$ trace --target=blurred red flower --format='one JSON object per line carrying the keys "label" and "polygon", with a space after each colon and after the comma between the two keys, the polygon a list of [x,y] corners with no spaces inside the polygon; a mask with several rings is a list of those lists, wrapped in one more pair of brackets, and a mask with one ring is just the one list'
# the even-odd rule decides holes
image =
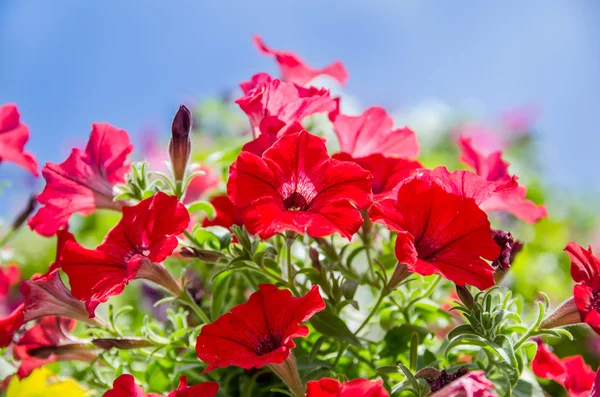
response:
{"label": "blurred red flower", "polygon": [[[151,393],[147,395],[141,387],[135,384],[135,380],[133,376],[129,374],[123,374],[113,381],[113,388],[107,391],[102,397],[163,397],[160,395],[155,393]],[[215,382],[207,382],[192,386],[187,386],[187,380],[185,376],[181,376],[179,380],[180,382],[177,390],[171,392],[167,397],[211,397],[215,396],[218,390],[218,384]]]}
{"label": "blurred red flower", "polygon": [[0,163],[3,161],[9,161],[14,163],[25,169],[35,176],[39,176],[37,161],[32,155],[24,151],[24,147],[29,138],[29,130],[27,126],[20,122],[20,115],[16,105],[10,104],[0,106]]}
{"label": "blurred red flower", "polygon": [[570,242],[565,249],[571,260],[571,275],[576,284],[573,291],[574,300],[582,321],[586,323],[593,328],[596,333],[600,334],[600,259],[594,256],[590,246],[587,250],[573,242]]}
{"label": "blurred red flower", "polygon": [[323,140],[303,130],[298,133],[283,136],[260,157],[248,152],[242,152],[230,168],[230,175],[228,183],[228,195],[234,205],[247,208],[244,214],[244,224],[250,232],[266,239],[280,232],[288,230],[318,238],[338,232],[349,240],[364,222],[358,209],[367,209],[372,201],[370,187],[372,178],[370,174],[354,163],[335,160],[329,157]]}
{"label": "blurred red flower", "polygon": [[383,380],[373,381],[366,379],[357,379],[341,383],[337,380],[329,378],[324,378],[317,381],[308,381],[306,397],[389,397],[388,392],[382,387]]}
{"label": "blurred red flower", "polygon": [[37,198],[42,205],[35,215],[29,219],[28,223],[31,229],[44,236],[50,236],[56,233],[62,227],[66,226],[71,215],[75,213],[90,214],[98,208],[121,209],[122,204],[113,200],[113,188],[116,184],[124,182],[124,177],[130,168],[125,159],[133,149],[126,131],[118,129],[106,123],[94,123],[90,137],[84,153],[75,148],[64,162],[60,164],[48,163],[43,167],[42,174],[46,181],[46,186],[44,190]]}
{"label": "blurred red flower", "polygon": [[234,225],[243,226],[243,216],[244,208],[235,207],[227,195],[221,195],[212,198],[210,202],[215,209],[216,213],[214,219],[204,218],[202,225],[203,227],[212,226],[221,226],[229,229]]}
{"label": "blurred red flower", "polygon": [[293,297],[289,290],[279,290],[275,285],[261,284],[257,292],[250,296],[248,301],[235,307],[212,323],[204,326],[197,339],[196,350],[198,357],[209,365],[204,373],[219,367],[226,367],[232,365],[247,369],[262,367],[269,364],[279,364],[285,361],[295,346],[293,338],[307,336],[309,332],[308,327],[298,325],[326,307],[317,286],[313,286],[307,294],[299,298]]}

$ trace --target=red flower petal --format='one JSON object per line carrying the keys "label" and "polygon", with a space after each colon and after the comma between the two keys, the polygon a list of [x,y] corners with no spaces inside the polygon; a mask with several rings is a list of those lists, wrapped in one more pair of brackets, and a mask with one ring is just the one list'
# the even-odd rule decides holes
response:
{"label": "red flower petal", "polygon": [[290,230],[316,237],[321,237],[338,232],[349,239],[357,231],[362,222],[359,211],[355,208],[366,209],[371,203],[370,183],[371,175],[354,163],[334,160],[329,157],[323,140],[304,131],[297,133],[283,136],[269,149],[265,152],[262,158],[248,152],[242,152],[230,168],[230,175],[228,183],[228,195],[235,206],[248,207],[244,216],[244,223],[250,232],[258,235],[265,239],[281,231]]}
{"label": "red flower petal", "polygon": [[124,177],[129,168],[126,158],[133,148],[126,132],[105,123],[97,123],[92,125],[92,131],[84,153],[77,149],[73,149],[70,156],[61,164],[47,163],[42,170],[42,174],[47,182],[44,191],[36,198],[43,206],[38,211],[28,222],[31,229],[45,236],[51,236],[68,223],[70,216],[75,213],[90,214],[98,208],[106,208],[120,210],[121,204],[113,201],[113,188],[115,184],[124,182]]}
{"label": "red flower petal", "polygon": [[109,390],[104,393],[103,397],[146,397],[146,394],[143,389],[139,386],[135,384],[135,379],[132,375],[128,374],[123,374],[113,381],[113,388]]}
{"label": "red flower petal", "polygon": [[37,161],[32,155],[24,151],[24,147],[29,138],[29,128],[24,124],[20,123],[20,115],[16,106],[11,104],[0,106],[0,163],[3,161],[10,161],[22,167],[37,177],[39,175]]}
{"label": "red flower petal", "polygon": [[593,288],[600,287],[600,259],[595,257],[593,254],[591,246],[587,250],[573,242],[571,242],[566,246],[565,251],[571,259],[571,276],[575,282],[588,284]]}
{"label": "red flower petal", "polygon": [[274,116],[289,126],[295,122],[299,122],[304,118],[313,114],[332,111],[336,105],[328,90],[311,87],[306,88],[290,83],[283,82],[278,79],[272,79],[267,75],[263,73],[253,76],[251,81],[240,84],[244,93],[236,102],[249,118],[256,139],[260,134],[260,126],[263,119],[268,116]]}
{"label": "red flower petal", "polygon": [[154,196],[142,201],[136,207],[123,207],[123,218],[107,235],[103,243],[94,250],[86,249],[74,241],[67,241],[62,254],[62,268],[69,277],[73,297],[85,301],[90,317],[94,316],[95,308],[111,296],[120,294],[126,285],[137,276],[141,268],[162,261],[171,254],[177,246],[177,236],[185,230],[190,220],[187,210],[175,197],[159,192]]}
{"label": "red flower petal", "polygon": [[229,229],[234,225],[243,226],[243,216],[244,208],[234,206],[233,204],[227,195],[222,195],[212,198],[210,202],[216,210],[216,214],[214,219],[204,218],[202,225],[203,227],[212,226],[221,226]]}
{"label": "red flower petal", "polygon": [[[147,396],[143,389],[135,383],[135,379],[132,375],[124,374],[115,379],[113,383],[113,388],[104,393],[103,397],[162,397],[162,395],[151,393]],[[186,378],[183,375],[180,379],[180,383],[178,389],[168,394],[168,397],[214,397],[218,390],[218,384],[214,382],[208,382],[188,387]]]}
{"label": "red flower petal", "polygon": [[[392,230],[407,232],[400,235],[396,247],[396,254],[399,260],[408,261],[414,258],[416,250],[416,262],[406,264],[410,270],[422,275],[437,273],[461,286],[468,284],[484,289],[494,285],[493,268],[481,258],[493,260],[499,256],[500,250],[490,234],[490,224],[485,214],[472,199],[466,199],[461,196],[447,192],[435,183],[418,179],[414,179],[400,186],[397,202],[386,200],[373,205],[370,211],[371,220],[384,223]],[[411,246],[411,237],[415,244]]]}
{"label": "red flower petal", "polygon": [[553,380],[562,385],[563,385],[566,378],[566,367],[558,357],[554,354],[540,341],[538,341],[538,348],[534,357],[531,363],[532,370],[537,377]]}
{"label": "red flower petal", "polygon": [[334,379],[328,378],[324,378],[317,381],[310,381],[307,385],[307,392],[306,397],[389,397],[388,393],[383,387],[383,380],[372,381],[367,379],[357,379],[341,383]]}
{"label": "red flower petal", "polygon": [[243,146],[242,150],[252,153],[258,156],[262,156],[264,152],[274,144],[277,140],[280,137],[287,134],[292,134],[300,132],[303,128],[300,123],[296,122],[290,125],[287,125],[276,117],[274,116],[268,116],[262,120],[259,128],[261,133],[257,138],[247,143]]}
{"label": "red flower petal", "polygon": [[4,267],[0,267],[0,298],[5,298],[8,294],[11,287],[15,285],[19,281],[20,277],[20,271],[18,266],[12,265]]}
{"label": "red flower petal", "polygon": [[237,306],[214,322],[203,327],[196,343],[196,351],[199,358],[209,364],[204,373],[216,368],[232,365],[247,369],[255,367],[259,368],[265,365],[282,363],[288,356],[291,349],[296,346],[292,338],[308,335],[308,327],[298,325],[307,320],[314,314],[324,309],[325,304],[316,285],[304,297],[294,298],[288,290],[279,290],[276,286],[262,284],[246,303]]}
{"label": "red flower petal", "polygon": [[315,69],[308,66],[296,55],[290,52],[284,51],[278,51],[266,46],[260,36],[256,35],[254,38],[254,42],[259,51],[267,55],[271,55],[275,57],[279,65],[281,72],[282,80],[288,82],[300,85],[304,85],[314,78],[321,75],[326,75],[333,78],[343,85],[348,78],[348,74],[345,68],[341,62],[337,61],[321,69]]}
{"label": "red flower petal", "polygon": [[14,334],[24,323],[23,310],[24,306],[20,305],[8,316],[4,318],[0,319],[0,348],[6,347],[11,344]]}
{"label": "red flower petal", "polygon": [[336,116],[333,122],[334,130],[338,137],[340,143],[341,151],[349,154],[355,158],[365,157],[375,153],[388,157],[414,158],[418,155],[419,149],[415,133],[407,127],[393,130],[393,120],[382,107],[369,107],[361,116],[348,116],[340,114]]}
{"label": "red flower petal", "polygon": [[217,393],[219,388],[217,382],[207,382],[199,384],[192,386],[187,386],[187,380],[185,376],[180,376],[180,383],[177,390],[174,391],[169,394],[168,397],[213,397]]}

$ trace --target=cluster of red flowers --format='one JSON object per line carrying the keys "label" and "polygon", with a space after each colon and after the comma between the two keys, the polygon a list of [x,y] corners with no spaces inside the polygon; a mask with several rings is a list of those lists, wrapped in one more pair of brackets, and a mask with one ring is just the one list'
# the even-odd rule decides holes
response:
{"label": "cluster of red flowers", "polygon": [[[493,211],[505,211],[530,224],[546,216],[546,209],[526,199],[526,188],[518,183],[500,152],[482,154],[469,139],[460,139],[461,160],[474,170],[448,171],[444,166],[426,170],[416,159],[420,152],[415,133],[407,128],[395,128],[392,118],[381,107],[372,106],[357,116],[341,114],[340,99],[332,97],[328,90],[307,85],[315,76],[326,75],[343,84],[349,75],[339,61],[321,69],[310,68],[293,53],[272,50],[258,38],[254,41],[262,53],[275,57],[282,72],[278,79],[261,72],[240,85],[243,95],[236,102],[249,119],[253,137],[230,167],[226,194],[212,198],[217,217],[204,220],[202,225],[241,226],[264,241],[283,232],[288,236],[307,235],[315,239],[338,234],[351,241],[366,221],[382,225],[396,235],[395,250],[398,266],[423,276],[438,274],[459,286],[473,286],[483,290],[495,285],[498,273],[507,270],[518,246],[510,234],[492,229],[487,215]],[[161,263],[175,252],[191,218],[180,197],[159,192],[136,203],[125,199],[115,199],[115,186],[125,183],[130,167],[127,159],[133,148],[126,132],[103,122],[94,124],[85,150],[74,149],[64,163],[44,165],[41,173],[47,184],[37,200],[42,207],[27,221],[31,229],[43,236],[57,236],[57,257],[46,273],[21,282],[22,304],[0,321],[0,346],[8,346],[26,322],[37,322],[17,339],[12,353],[21,364],[17,375],[24,378],[35,368],[55,360],[93,361],[95,352],[79,348],[82,342],[68,334],[77,321],[100,327],[105,321],[96,317],[96,306],[121,293],[132,279],[147,279],[177,297],[186,292]],[[381,381],[358,379],[342,383],[328,378],[309,382],[305,390],[296,370],[293,353],[295,338],[308,336],[309,328],[301,324],[326,307],[317,285],[301,296],[265,283],[242,304],[200,329],[195,348],[198,358],[208,365],[204,372],[231,365],[247,369],[270,366],[297,396],[388,396]],[[572,242],[567,248],[576,285],[573,300],[582,321],[600,332],[600,260]],[[537,376],[555,379],[574,395],[587,395],[592,388],[594,373],[579,359],[558,360],[541,345],[532,366]],[[29,134],[14,105],[0,107],[0,161],[11,161],[38,175],[36,160],[23,150]],[[122,217],[95,249],[84,248],[68,231],[69,220],[74,213],[86,215],[100,209],[121,211]],[[188,174],[190,113],[183,107],[175,118],[170,149],[174,182],[181,183]],[[432,396],[493,396],[493,384],[480,372],[474,371],[443,384]],[[339,142],[339,152],[329,155],[324,139],[303,129],[302,120],[317,113],[327,113]],[[120,375],[105,397],[147,396],[131,375]],[[213,382],[188,387],[184,377],[179,387],[168,396],[215,396],[219,387]],[[68,277],[70,289],[61,280],[61,271]]]}

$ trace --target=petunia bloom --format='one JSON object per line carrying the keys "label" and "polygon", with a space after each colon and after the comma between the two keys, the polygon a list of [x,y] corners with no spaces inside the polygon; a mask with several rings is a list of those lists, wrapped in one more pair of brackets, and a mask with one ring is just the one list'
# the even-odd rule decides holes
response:
{"label": "petunia bloom", "polygon": [[497,394],[493,392],[494,384],[485,377],[485,372],[480,370],[463,373],[465,374],[460,373],[458,377],[450,375],[443,379],[447,380],[439,383],[439,381],[432,385],[432,393],[428,397],[497,397]]}
{"label": "petunia bloom", "polygon": [[328,90],[311,87],[305,88],[292,83],[287,83],[277,79],[272,79],[268,74],[260,73],[253,76],[251,80],[240,84],[244,95],[235,101],[248,117],[252,127],[255,139],[261,134],[260,127],[262,121],[265,117],[274,116],[282,122],[290,125],[295,122],[299,122],[306,117],[318,113],[329,112],[335,109],[336,105]]}
{"label": "petunia bloom", "polygon": [[398,157],[408,159],[416,157],[419,151],[419,146],[414,132],[408,128],[393,129],[394,125],[393,120],[382,107],[373,106],[367,109],[359,116],[350,116],[339,114],[333,116],[333,126],[340,144],[340,151],[348,154],[354,158],[366,157],[374,154],[378,154],[388,157]]}
{"label": "petunia bloom", "polygon": [[390,157],[386,157],[381,154],[373,154],[369,156],[360,158],[354,158],[346,153],[342,152],[332,156],[332,158],[344,161],[353,161],[372,174],[373,178],[372,183],[372,191],[374,200],[376,201],[388,198],[394,198],[397,194],[400,184],[408,178],[416,174],[418,170],[422,168],[421,164],[416,161]]}
{"label": "petunia bloom", "polygon": [[20,115],[16,106],[12,104],[0,106],[0,163],[4,161],[9,161],[18,165],[37,177],[39,175],[37,161],[32,155],[24,151],[24,147],[29,138],[29,130],[27,126],[20,122]]}
{"label": "petunia bloom", "polygon": [[590,246],[587,250],[573,242],[570,242],[565,249],[571,260],[571,275],[576,284],[573,291],[575,305],[579,313],[581,320],[591,326],[595,332],[600,334],[600,297],[598,293],[600,290],[600,259],[594,256]]}
{"label": "petunia bloom", "polygon": [[540,341],[538,341],[538,348],[535,356],[531,363],[534,374],[538,377],[555,381],[565,388],[570,397],[588,397],[594,383],[595,373],[585,362],[581,356],[572,356],[561,359],[553,353]]}
{"label": "petunia bloom", "polygon": [[180,288],[160,263],[170,255],[178,245],[177,236],[185,230],[190,219],[187,209],[175,197],[159,192],[154,196],[144,200],[135,206],[123,208],[123,216],[119,223],[108,233],[104,241],[94,250],[86,249],[74,241],[67,241],[62,253],[62,268],[68,276],[73,296],[84,301],[90,317],[94,317],[95,308],[111,296],[120,294],[129,282],[137,278],[147,279],[171,291],[176,294],[180,293]]}
{"label": "petunia bloom", "polygon": [[22,335],[13,348],[13,356],[20,364],[17,373],[20,378],[24,378],[30,375],[33,370],[41,367],[49,363],[60,361],[78,361],[91,362],[98,356],[84,343],[78,342],[67,333],[75,327],[76,322],[70,319],[55,317],[44,317],[36,324]]}
{"label": "petunia bloom", "polygon": [[316,285],[306,295],[296,298],[287,290],[279,290],[276,286],[261,284],[257,292],[250,296],[248,301],[235,307],[228,313],[221,316],[214,322],[203,327],[197,339],[196,350],[198,357],[209,365],[204,373],[219,367],[236,366],[246,369],[260,368],[266,365],[283,363],[287,359],[295,345],[293,338],[308,336],[309,327],[298,325],[325,308],[325,304]]}
{"label": "petunia bloom", "polygon": [[281,73],[282,80],[288,82],[300,85],[304,85],[316,77],[322,75],[326,75],[331,77],[343,85],[348,78],[348,74],[345,68],[341,62],[337,61],[323,68],[317,69],[309,67],[296,55],[290,52],[284,51],[278,51],[271,48],[265,44],[260,36],[256,35],[254,38],[254,42],[258,50],[264,54],[274,56],[278,62]]}
{"label": "petunia bloom", "polygon": [[390,230],[398,232],[395,250],[398,261],[407,266],[410,271],[423,275],[437,273],[461,286],[469,284],[481,289],[490,288],[495,282],[493,276],[494,270],[484,259],[492,261],[499,257],[500,249],[492,237],[490,226],[487,216],[477,205],[474,200],[446,191],[434,181],[415,178],[401,185],[396,200],[388,199],[375,203],[370,211],[371,221],[385,224]]}
{"label": "petunia bloom", "polygon": [[92,125],[92,131],[84,153],[75,148],[64,162],[60,164],[48,163],[43,167],[42,174],[46,181],[46,186],[42,193],[36,198],[43,205],[34,216],[27,221],[31,229],[44,236],[50,236],[56,233],[62,227],[66,226],[71,215],[77,213],[87,215],[99,208],[104,208],[120,210],[123,203],[113,201],[113,187],[117,184],[125,182],[124,177],[129,168],[125,160],[133,148],[126,132],[105,123],[97,123]]}
{"label": "petunia bloom", "polygon": [[227,195],[221,195],[212,198],[210,201],[214,208],[216,213],[214,219],[204,218],[202,225],[203,227],[212,226],[221,226],[229,229],[234,225],[243,226],[243,216],[244,208],[235,207]]}
{"label": "petunia bloom", "polygon": [[359,209],[365,209],[370,206],[372,199],[370,188],[372,178],[370,174],[354,163],[335,160],[329,157],[323,140],[303,130],[298,133],[283,136],[260,157],[248,152],[242,152],[230,168],[230,174],[227,188],[229,198],[236,207],[247,207],[244,216],[244,224],[250,233],[259,235],[263,240],[287,230],[317,238],[339,233],[349,239],[359,229],[363,221]]}
{"label": "petunia bloom", "polygon": [[383,380],[373,381],[366,379],[357,379],[341,383],[337,380],[329,378],[324,378],[317,381],[308,381],[306,397],[389,397],[388,393],[383,387]]}
{"label": "petunia bloom", "polygon": [[[502,155],[500,151],[496,151],[486,155],[475,149],[470,138],[461,138],[459,141],[462,151],[461,156],[461,161],[473,168],[477,174],[498,186],[506,186],[508,182],[510,187],[501,189],[480,203],[481,208],[485,211],[505,211],[526,222],[530,223],[534,223],[547,216],[547,210],[545,206],[539,206],[525,198],[527,192],[526,187],[516,184],[516,177],[512,176],[508,173],[508,168],[509,164],[502,159]],[[515,182],[510,184],[513,179]]]}
{"label": "petunia bloom", "polygon": [[[113,388],[107,391],[102,397],[162,397],[161,395],[154,393],[146,394],[140,386],[136,385],[134,377],[129,374],[123,374],[113,381]],[[214,397],[218,390],[218,384],[215,382],[207,382],[192,386],[187,386],[187,380],[185,376],[181,376],[179,380],[179,384],[178,388],[170,393],[167,397]]]}

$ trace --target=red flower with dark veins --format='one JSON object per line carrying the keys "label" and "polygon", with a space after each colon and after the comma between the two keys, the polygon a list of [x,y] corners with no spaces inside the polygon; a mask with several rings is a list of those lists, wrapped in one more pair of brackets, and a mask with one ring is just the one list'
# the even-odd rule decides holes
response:
{"label": "red flower with dark veins", "polygon": [[289,125],[301,121],[306,117],[318,113],[329,112],[335,109],[336,105],[328,90],[311,87],[305,88],[292,83],[287,83],[277,79],[273,79],[263,72],[253,76],[251,80],[240,84],[244,95],[235,101],[249,118],[255,139],[261,134],[260,127],[263,118],[270,116],[274,116],[282,122]]}
{"label": "red flower with dark veins", "polygon": [[387,198],[394,198],[397,194],[400,184],[408,178],[416,174],[417,170],[422,168],[421,164],[417,161],[401,159],[401,158],[386,157],[380,154],[373,154],[369,156],[360,158],[354,158],[346,153],[342,152],[331,156],[335,159],[345,161],[353,161],[372,174],[373,178],[372,185],[373,199],[377,201]]}
{"label": "red flower with dark veins", "polygon": [[[102,397],[162,397],[162,395],[151,393],[147,395],[141,387],[135,384],[135,380],[133,376],[129,374],[123,374],[113,381],[113,388],[107,391]],[[170,393],[167,397],[214,397],[218,390],[218,384],[215,382],[207,382],[192,386],[187,386],[187,380],[185,376],[181,376],[179,380],[180,382],[178,388]]]}
{"label": "red flower with dark veins", "polygon": [[408,128],[393,129],[394,125],[393,120],[382,107],[373,106],[367,109],[359,116],[349,116],[341,114],[332,114],[334,130],[339,140],[341,152],[345,152],[355,158],[366,157],[373,154],[380,154],[387,157],[414,158],[418,155],[419,147],[415,133]]}
{"label": "red flower with dark veins", "polygon": [[537,377],[553,380],[565,388],[569,397],[589,397],[594,383],[595,373],[585,362],[581,356],[572,356],[561,359],[553,353],[540,341],[538,341],[538,348],[535,356],[531,363],[532,370]]}
{"label": "red flower with dark veins", "polygon": [[204,218],[202,225],[203,227],[212,226],[221,226],[229,229],[234,225],[243,226],[243,216],[244,208],[235,207],[227,195],[221,195],[213,198],[210,201],[214,208],[216,213],[214,219]]}
{"label": "red flower with dark veins", "polygon": [[517,184],[515,176],[511,176],[508,172],[508,168],[509,164],[502,159],[502,153],[498,151],[493,152],[486,156],[474,148],[471,142],[471,138],[466,138],[462,137],[459,141],[462,151],[461,156],[461,161],[473,168],[477,174],[489,181],[494,183],[498,186],[505,186],[509,183],[510,188],[505,188],[498,191],[479,204],[484,211],[505,211],[526,222],[530,223],[534,223],[547,216],[547,210],[545,206],[539,206],[526,198],[527,191],[525,187]]}
{"label": "red flower with dark veins", "polygon": [[396,200],[388,199],[376,203],[371,207],[370,214],[371,221],[385,224],[390,230],[398,232],[395,250],[398,261],[406,265],[410,271],[423,275],[439,274],[460,286],[469,284],[481,289],[490,288],[495,282],[493,276],[494,270],[484,259],[492,261],[499,257],[500,249],[492,237],[490,226],[487,216],[477,205],[474,200],[445,190],[432,180],[414,178],[400,186]]}
{"label": "red flower with dark veins", "polygon": [[175,197],[159,192],[154,196],[144,200],[135,206],[123,208],[123,218],[107,235],[104,241],[94,250],[86,249],[74,241],[67,241],[62,253],[62,268],[68,276],[73,296],[84,301],[90,317],[94,317],[95,308],[111,296],[120,294],[129,282],[137,278],[147,279],[177,294],[180,293],[180,288],[160,263],[170,255],[178,245],[177,236],[185,230],[190,219],[187,209]]}
{"label": "red flower with dark veins", "polygon": [[388,392],[382,387],[383,380],[373,381],[366,379],[357,379],[341,383],[337,380],[329,378],[324,378],[317,381],[308,381],[306,397],[389,397]]}
{"label": "red flower with dark veins", "polygon": [[265,44],[260,36],[256,35],[254,38],[254,42],[258,50],[264,54],[274,56],[278,62],[281,73],[282,80],[288,82],[300,85],[304,85],[316,77],[322,75],[326,75],[336,80],[343,85],[348,78],[348,74],[345,68],[341,62],[337,61],[323,68],[319,69],[312,68],[308,66],[296,55],[290,52],[284,51],[278,51],[271,48]]}
{"label": "red flower with dark veins", "polygon": [[73,339],[68,333],[75,327],[76,323],[74,320],[56,317],[45,317],[22,335],[13,348],[13,355],[16,361],[22,361],[17,372],[19,378],[27,377],[34,370],[52,362],[61,361],[78,361],[91,362],[98,356],[83,343]]}
{"label": "red flower with dark veins", "polygon": [[308,336],[309,327],[298,325],[326,307],[316,285],[306,295],[296,298],[287,290],[279,290],[275,285],[261,284],[257,292],[250,296],[248,301],[235,307],[212,323],[202,327],[196,343],[196,351],[199,358],[209,364],[205,373],[219,367],[236,366],[246,369],[262,367],[269,364],[279,364],[285,361],[295,346],[293,338]]}
{"label": "red flower with dark veins", "polygon": [[356,164],[332,159],[328,155],[323,139],[302,131],[296,134],[286,135],[282,137],[260,157],[248,152],[242,152],[230,168],[230,175],[228,183],[228,196],[236,207],[247,207],[244,216],[244,224],[250,232],[266,239],[276,234],[287,230],[309,235],[316,238],[338,233],[349,239],[357,232],[363,222],[359,209],[367,209],[373,200],[370,189],[372,176]]}
{"label": "red flower with dark veins", "polygon": [[27,126],[20,122],[20,115],[16,106],[12,104],[0,106],[0,163],[4,161],[12,162],[28,171],[35,176],[39,176],[37,161],[32,155],[24,151],[24,147],[29,138],[29,130]]}
{"label": "red flower with dark veins", "polygon": [[582,321],[586,323],[593,328],[596,333],[600,334],[600,259],[594,256],[591,247],[587,250],[573,242],[570,242],[565,249],[571,260],[571,275],[576,284],[573,291],[575,304],[579,312]]}
{"label": "red flower with dark veins", "polygon": [[92,127],[90,138],[84,152],[74,148],[69,157],[61,164],[48,163],[43,167],[42,174],[46,181],[46,186],[42,193],[36,197],[42,206],[35,215],[27,221],[31,229],[44,236],[51,236],[67,224],[70,217],[73,213],[89,214],[100,208],[120,210],[123,204],[113,201],[113,188],[116,184],[124,182],[124,178],[129,169],[126,159],[133,148],[125,131],[116,128],[106,123],[94,123]]}

